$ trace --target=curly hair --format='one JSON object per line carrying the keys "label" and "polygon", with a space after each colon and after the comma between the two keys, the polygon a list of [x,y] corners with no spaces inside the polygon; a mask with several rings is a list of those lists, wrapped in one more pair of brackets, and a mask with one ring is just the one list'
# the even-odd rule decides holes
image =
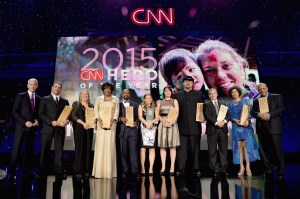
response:
{"label": "curly hair", "polygon": [[231,86],[233,87],[229,88],[228,93],[228,97],[229,95],[232,99],[233,97],[232,96],[232,92],[233,90],[237,90],[239,94],[239,98],[242,94],[242,89],[240,87],[236,86]]}
{"label": "curly hair", "polygon": [[114,90],[114,85],[113,84],[109,82],[106,82],[102,84],[101,89],[103,92],[105,88],[109,87],[112,93]]}

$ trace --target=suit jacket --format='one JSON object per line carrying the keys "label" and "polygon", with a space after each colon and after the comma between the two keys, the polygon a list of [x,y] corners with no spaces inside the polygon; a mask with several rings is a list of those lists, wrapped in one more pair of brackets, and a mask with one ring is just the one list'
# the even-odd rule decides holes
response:
{"label": "suit jacket", "polygon": [[[122,121],[121,123],[120,119],[118,120],[118,124],[119,138],[121,138],[123,137],[125,132],[134,133],[136,136],[137,134],[137,128],[126,128],[126,126]],[[131,101],[130,102],[130,106],[133,106],[134,112],[134,120],[138,127],[138,106],[135,102]],[[126,110],[122,100],[119,103],[120,110],[119,113],[119,118],[122,117],[125,117],[126,115]]]}
{"label": "suit jacket", "polygon": [[252,116],[256,118],[256,130],[257,134],[262,133],[267,131],[268,133],[273,134],[281,134],[282,132],[282,127],[280,115],[284,110],[283,100],[281,95],[279,94],[273,94],[269,93],[268,97],[267,97],[269,109],[270,119],[269,121],[265,121],[261,120],[258,116],[259,112],[259,104],[258,99],[255,99],[253,103],[253,107],[251,112]]}
{"label": "suit jacket", "polygon": [[[217,121],[217,115],[215,107],[212,101],[211,100],[207,100],[204,104],[203,109],[203,113],[206,120],[207,121],[206,126],[206,134],[208,135],[212,135],[216,134],[216,131],[220,129],[222,129],[223,132],[227,134],[228,132],[227,123],[221,128],[215,125],[215,124]],[[229,121],[231,117],[230,111],[228,108],[227,113],[225,119],[227,121]],[[222,105],[227,105],[223,102],[221,102],[218,98],[218,103],[219,107]]]}
{"label": "suit jacket", "polygon": [[[66,105],[70,105],[69,104],[68,100],[67,100],[62,97],[60,97],[60,101],[59,99],[57,110],[56,108],[56,104],[54,100],[52,95],[47,96],[43,97],[40,103],[39,112],[39,116],[42,121],[43,125],[43,129],[42,127],[41,133],[54,133],[54,128],[52,125],[52,121],[56,121]],[[63,130],[66,128],[62,127],[56,127],[59,129]]]}
{"label": "suit jacket", "polygon": [[181,135],[197,135],[201,134],[201,124],[200,122],[196,122],[196,115],[197,103],[199,103],[203,102],[202,97],[202,92],[200,91],[192,90],[187,93],[184,91],[180,91],[174,95],[174,98],[177,99],[179,106],[179,113],[178,120],[177,122],[179,127],[179,131]]}
{"label": "suit jacket", "polygon": [[[30,99],[30,97],[27,91],[26,92],[20,93],[17,96],[14,103],[12,111],[13,116],[16,121],[16,130],[26,130],[30,129],[26,127],[25,124],[28,121],[34,122],[34,120],[38,119],[38,112],[41,99],[41,97],[35,94],[35,104],[34,111],[32,111]],[[36,128],[38,127],[33,127]]]}

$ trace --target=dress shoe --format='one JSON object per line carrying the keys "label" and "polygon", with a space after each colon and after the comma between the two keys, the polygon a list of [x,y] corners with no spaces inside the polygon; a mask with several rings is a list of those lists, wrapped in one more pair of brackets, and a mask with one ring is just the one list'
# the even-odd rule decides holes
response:
{"label": "dress shoe", "polygon": [[280,181],[284,181],[284,176],[282,174],[278,174],[277,179]]}
{"label": "dress shoe", "polygon": [[174,176],[176,174],[173,172],[169,172],[169,176]]}
{"label": "dress shoe", "polygon": [[215,179],[219,177],[219,173],[218,172],[214,172],[213,174],[213,178],[215,178]]}
{"label": "dress shoe", "polygon": [[141,176],[140,175],[137,171],[136,173],[134,173],[132,174],[134,178],[139,179],[140,179]]}
{"label": "dress shoe", "polygon": [[122,175],[121,175],[123,179],[127,178],[128,174],[127,172],[123,172]]}
{"label": "dress shoe", "polygon": [[183,170],[179,170],[177,171],[176,172],[176,176],[180,176],[184,174],[186,172]]}
{"label": "dress shoe", "polygon": [[14,174],[8,174],[7,177],[8,181],[12,182],[16,182],[16,175]]}
{"label": "dress shoe", "polygon": [[200,177],[201,175],[201,174],[200,170],[194,170],[193,173],[196,177]]}
{"label": "dress shoe", "polygon": [[273,178],[274,174],[275,173],[267,171],[264,173],[264,177],[267,178]]}
{"label": "dress shoe", "polygon": [[165,171],[160,171],[160,175],[163,176],[165,175]]}
{"label": "dress shoe", "polygon": [[220,174],[221,177],[224,178],[228,177],[228,173],[226,171],[222,171]]}

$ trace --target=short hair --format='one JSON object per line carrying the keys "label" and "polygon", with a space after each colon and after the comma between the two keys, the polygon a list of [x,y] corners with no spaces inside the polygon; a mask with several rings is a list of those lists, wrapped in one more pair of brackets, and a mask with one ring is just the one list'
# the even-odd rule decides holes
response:
{"label": "short hair", "polygon": [[161,74],[169,86],[174,87],[172,80],[172,75],[173,73],[178,74],[185,66],[187,62],[187,58],[189,58],[197,64],[196,58],[194,54],[186,49],[178,48],[179,49],[174,49],[164,54],[160,61],[159,62],[158,66],[161,73]]}
{"label": "short hair", "polygon": [[59,84],[62,88],[62,82],[58,81],[54,81],[52,85],[53,87],[55,84]]}
{"label": "short hair", "polygon": [[209,91],[216,90],[217,94],[218,92],[216,87],[212,87],[208,90],[208,94],[211,92]]}
{"label": "short hair", "polygon": [[248,68],[249,66],[249,65],[246,59],[240,56],[236,51],[236,50],[229,45],[221,41],[217,40],[206,40],[205,42],[201,43],[195,52],[194,51],[198,64],[201,63],[201,60],[205,54],[207,54],[216,49],[223,50],[227,51],[234,59],[236,62],[240,62],[244,68]]}
{"label": "short hair", "polygon": [[242,89],[240,87],[236,86],[231,86],[233,87],[229,88],[228,93],[228,97],[229,95],[232,99],[232,92],[234,89],[238,91],[239,95],[239,98],[242,94]]}
{"label": "short hair", "polygon": [[171,99],[173,99],[173,91],[172,93],[173,90],[171,86],[169,85],[165,86],[163,89],[163,94],[162,92],[163,98],[165,98],[165,94],[164,93],[167,88],[171,93]]}
{"label": "short hair", "polygon": [[27,83],[29,84],[29,81],[33,80],[34,81],[38,84],[38,80],[34,78],[30,78]]}
{"label": "short hair", "polygon": [[102,84],[101,89],[103,92],[105,88],[109,87],[112,93],[114,90],[114,85],[113,84],[109,82],[106,82]]}

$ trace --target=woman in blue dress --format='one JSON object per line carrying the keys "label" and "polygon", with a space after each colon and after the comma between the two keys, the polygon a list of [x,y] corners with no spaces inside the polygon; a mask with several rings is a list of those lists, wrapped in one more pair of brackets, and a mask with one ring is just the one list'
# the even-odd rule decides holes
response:
{"label": "woman in blue dress", "polygon": [[232,126],[232,140],[233,162],[235,164],[240,164],[240,169],[238,173],[238,177],[244,175],[245,168],[243,164],[244,158],[246,162],[246,175],[250,176],[252,175],[250,167],[250,163],[260,159],[258,150],[258,146],[254,132],[253,128],[250,120],[251,116],[249,113],[249,119],[242,124],[240,122],[240,118],[243,106],[244,105],[251,106],[251,101],[248,99],[241,99],[242,91],[240,87],[234,86],[229,89],[228,95],[234,100],[228,103],[228,108],[230,109],[232,117],[231,116]]}

